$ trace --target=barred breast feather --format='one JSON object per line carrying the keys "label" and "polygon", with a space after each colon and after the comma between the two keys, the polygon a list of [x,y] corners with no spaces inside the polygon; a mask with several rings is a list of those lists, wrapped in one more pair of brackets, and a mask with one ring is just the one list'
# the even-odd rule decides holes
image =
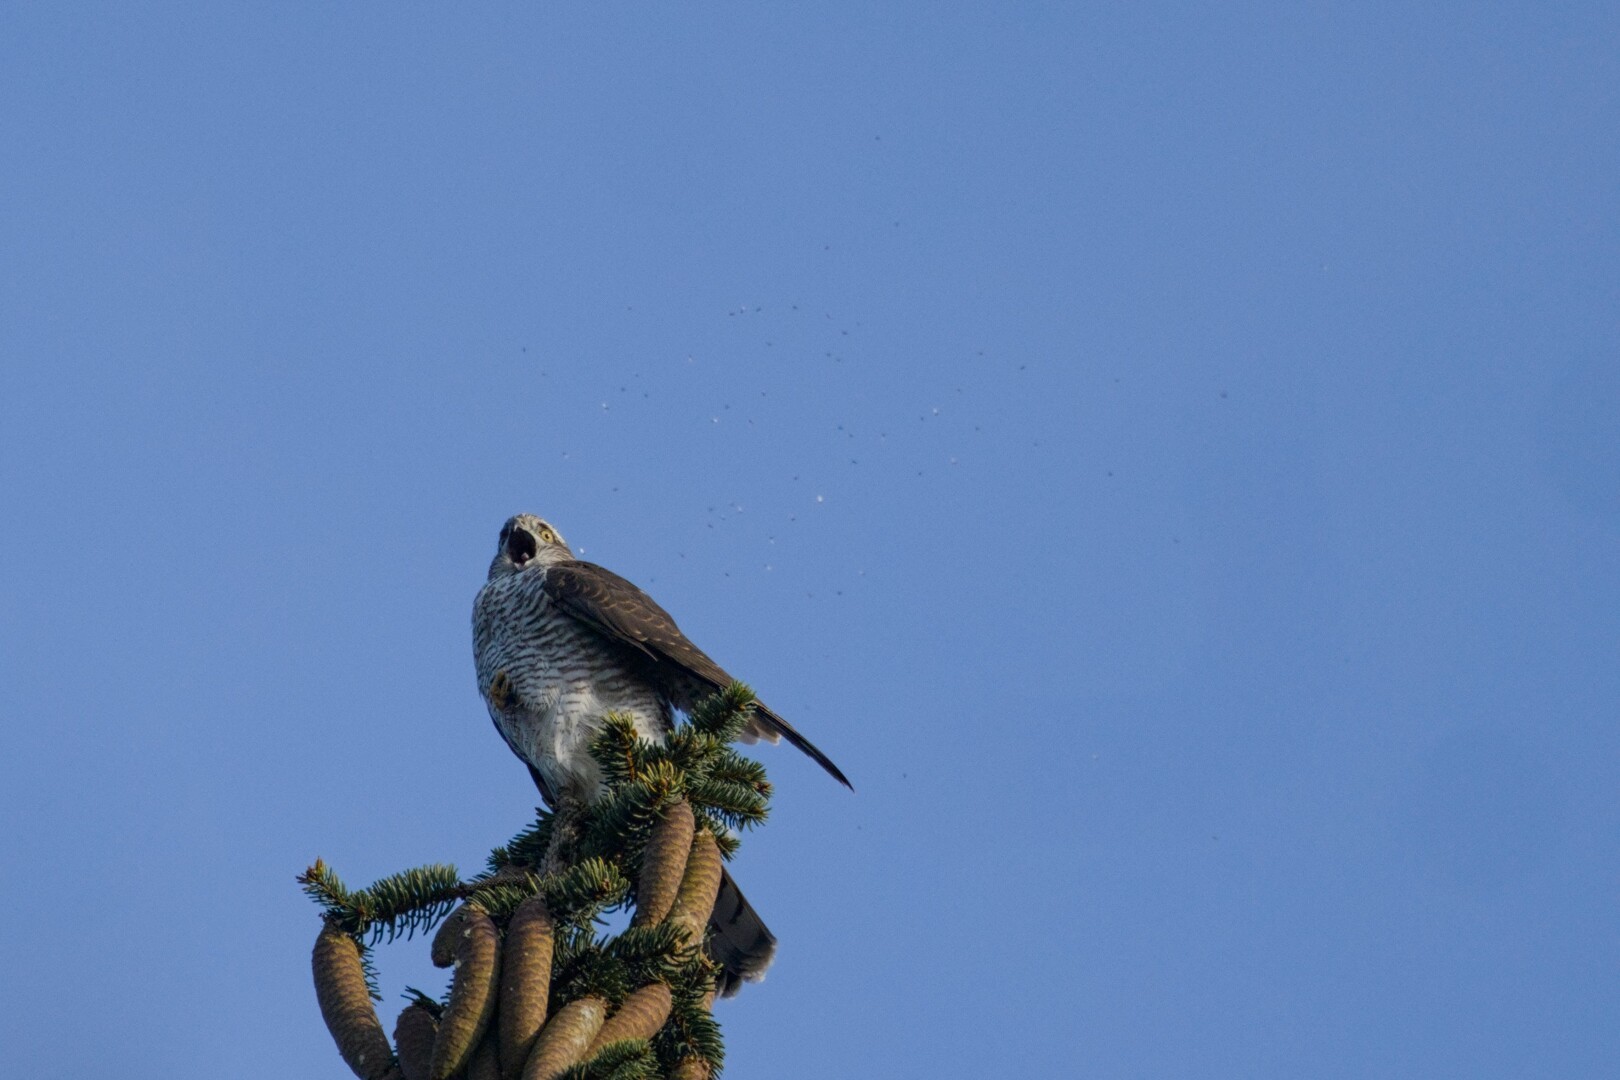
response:
{"label": "barred breast feather", "polygon": [[[474,606],[474,643],[478,683],[496,727],[514,751],[536,770],[544,791],[551,796],[565,794],[588,801],[595,796],[601,779],[587,749],[607,712],[628,713],[645,739],[660,741],[671,727],[671,708],[645,676],[638,661],[560,608],[547,593],[545,578],[551,569],[537,566],[525,571],[490,580],[479,593]],[[496,687],[497,675],[504,675],[503,686]]]}

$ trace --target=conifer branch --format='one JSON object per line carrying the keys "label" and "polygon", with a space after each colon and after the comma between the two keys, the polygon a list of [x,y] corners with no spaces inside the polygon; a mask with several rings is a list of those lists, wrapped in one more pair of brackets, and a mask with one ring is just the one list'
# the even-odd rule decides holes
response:
{"label": "conifer branch", "polygon": [[571,1068],[561,1074],[558,1080],[658,1080],[660,1073],[659,1064],[646,1039],[629,1039],[614,1042],[604,1046],[587,1061]]}
{"label": "conifer branch", "polygon": [[[643,741],[628,717],[608,715],[590,749],[603,775],[603,796],[589,806],[564,804],[557,814],[539,809],[533,822],[490,853],[484,875],[463,882],[453,866],[434,864],[387,876],[362,889],[351,889],[319,858],[297,879],[325,916],[315,964],[322,1008],[347,1060],[365,1080],[493,1076],[581,1080],[653,1080],[660,1077],[713,1078],[723,1064],[724,1044],[710,1010],[720,968],[702,947],[723,864],[740,842],[736,833],[765,821],[772,789],[761,766],[730,748],[753,716],[753,694],[740,683],[701,701],[663,744]],[[370,1004],[376,991],[365,944],[408,938],[439,925],[458,903],[465,905],[438,931],[436,959],[456,962],[455,983],[444,1002],[413,989],[396,1028],[397,1060]],[[599,938],[597,920],[611,908],[636,904],[634,923],[616,936]]]}

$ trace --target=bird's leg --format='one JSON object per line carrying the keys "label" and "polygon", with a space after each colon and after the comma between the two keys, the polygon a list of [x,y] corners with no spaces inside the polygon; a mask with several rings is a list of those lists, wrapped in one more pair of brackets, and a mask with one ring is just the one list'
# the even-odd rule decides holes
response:
{"label": "bird's leg", "polygon": [[559,797],[553,819],[550,841],[540,868],[541,876],[559,872],[571,865],[582,830],[585,803],[573,797],[566,795]]}

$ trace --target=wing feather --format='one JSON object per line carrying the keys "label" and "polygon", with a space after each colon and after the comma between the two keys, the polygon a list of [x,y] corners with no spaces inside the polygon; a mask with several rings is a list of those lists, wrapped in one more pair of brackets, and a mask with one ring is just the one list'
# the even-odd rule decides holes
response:
{"label": "wing feather", "polygon": [[[667,664],[713,690],[720,690],[733,681],[730,675],[687,638],[670,615],[639,587],[600,565],[582,561],[568,561],[554,564],[545,570],[543,590],[557,607],[611,641],[636,650],[657,664]],[[853,787],[838,767],[796,729],[764,704],[756,703],[756,722],[765,738],[784,737],[847,787]]]}

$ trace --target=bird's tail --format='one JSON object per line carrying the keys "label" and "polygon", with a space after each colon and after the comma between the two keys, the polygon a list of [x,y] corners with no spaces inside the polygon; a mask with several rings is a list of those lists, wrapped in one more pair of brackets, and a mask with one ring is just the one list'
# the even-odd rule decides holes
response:
{"label": "bird's tail", "polygon": [[719,983],[719,994],[724,997],[734,996],[740,989],[743,981],[760,981],[774,958],[777,940],[725,870],[722,874],[717,900],[710,920],[711,936],[709,940],[709,953],[723,968]]}

